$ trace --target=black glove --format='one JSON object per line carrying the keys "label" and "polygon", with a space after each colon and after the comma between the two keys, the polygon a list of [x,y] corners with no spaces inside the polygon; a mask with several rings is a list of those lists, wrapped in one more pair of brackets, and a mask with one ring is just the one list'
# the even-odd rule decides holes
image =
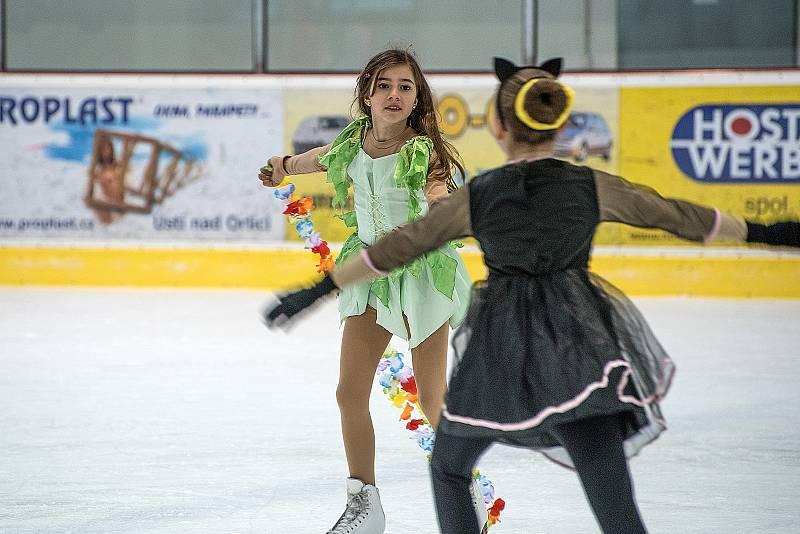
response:
{"label": "black glove", "polygon": [[800,222],[789,221],[785,222],[780,222],[769,225],[765,225],[746,221],[747,229],[747,236],[746,241],[750,243],[761,243],[776,246],[783,246],[800,247]]}
{"label": "black glove", "polygon": [[338,287],[327,274],[321,281],[313,286],[290,293],[279,297],[279,302],[272,307],[265,310],[263,315],[265,323],[269,328],[282,327],[287,326],[294,316],[311,306],[320,299],[330,293]]}

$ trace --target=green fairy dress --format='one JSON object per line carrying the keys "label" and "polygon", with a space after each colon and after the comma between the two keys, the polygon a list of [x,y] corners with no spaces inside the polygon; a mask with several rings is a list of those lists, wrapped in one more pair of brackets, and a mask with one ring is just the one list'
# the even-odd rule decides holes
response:
{"label": "green fairy dress", "polygon": [[[335,189],[333,208],[343,209],[352,183],[355,209],[339,216],[354,232],[345,242],[336,260],[337,264],[360,251],[401,225],[426,215],[429,206],[422,190],[427,180],[429,162],[433,147],[432,141],[426,136],[417,136],[405,143],[398,153],[376,158],[369,157],[361,147],[362,129],[370,123],[364,116],[348,125],[331,145],[331,149],[318,159],[327,169],[327,179]],[[462,260],[454,249],[461,244],[451,243],[391,272],[389,276],[344,289],[339,292],[339,310],[342,319],[364,313],[368,305],[377,310],[377,323],[393,334],[409,341],[409,347],[413,349],[447,321],[454,328],[461,323],[468,307],[471,284]],[[404,321],[404,314],[409,322],[410,340]]]}

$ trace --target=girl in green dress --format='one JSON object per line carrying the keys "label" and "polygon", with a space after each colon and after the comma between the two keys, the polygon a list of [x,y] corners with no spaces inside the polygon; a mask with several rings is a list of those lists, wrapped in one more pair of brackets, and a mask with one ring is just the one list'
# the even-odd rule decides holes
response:
{"label": "girl in green dress", "polygon": [[[371,59],[357,78],[354,104],[360,115],[330,144],[295,156],[276,156],[269,159],[273,172],[258,175],[265,186],[278,186],[286,175],[325,171],[334,191],[333,208],[343,208],[352,188],[354,210],[338,216],[355,231],[343,245],[337,264],[366,248],[401,225],[424,216],[435,203],[456,188],[451,175],[454,168],[465,174],[455,149],[441,137],[431,91],[417,62],[407,51],[391,49],[380,53]],[[375,483],[375,437],[369,409],[369,398],[377,365],[393,335],[409,340],[420,404],[433,429],[437,427],[445,393],[449,328],[459,326],[468,308],[470,281],[455,244],[447,244],[379,279],[348,288],[339,293],[339,312],[344,323],[337,394],[345,449],[349,471],[347,508],[329,532],[336,533],[383,534],[384,517]]]}

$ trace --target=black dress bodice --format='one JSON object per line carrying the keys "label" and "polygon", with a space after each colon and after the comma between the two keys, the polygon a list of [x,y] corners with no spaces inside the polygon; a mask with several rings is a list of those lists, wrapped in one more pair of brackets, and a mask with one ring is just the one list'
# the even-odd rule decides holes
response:
{"label": "black dress bodice", "polygon": [[506,165],[479,176],[469,184],[473,234],[480,243],[490,275],[537,275],[577,268],[586,268],[589,260],[591,243],[599,218],[596,189],[591,168],[575,166],[554,158]]}

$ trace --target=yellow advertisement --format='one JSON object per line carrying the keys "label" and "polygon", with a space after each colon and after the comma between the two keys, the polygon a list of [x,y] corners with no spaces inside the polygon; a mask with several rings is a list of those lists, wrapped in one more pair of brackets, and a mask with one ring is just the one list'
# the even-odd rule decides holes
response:
{"label": "yellow advertisement", "polygon": [[[617,90],[616,86],[598,87],[583,87],[575,85],[575,106],[565,126],[557,135],[554,156],[610,172],[616,172],[617,130],[618,121]],[[490,83],[484,88],[462,88],[455,84],[444,86],[437,100],[441,127],[446,139],[456,147],[463,158],[468,175],[467,179],[504,163],[505,157],[490,133],[489,127],[494,121],[494,84]]]}
{"label": "yellow advertisement", "polygon": [[[755,220],[768,221],[790,218],[797,219],[800,207],[800,86],[713,86],[698,87],[622,88],[620,92],[620,136],[619,173],[627,179],[652,186],[664,196],[683,198],[708,205]],[[620,225],[604,225],[597,237],[597,244],[658,245],[663,247],[688,244],[663,232],[647,231]]]}
{"label": "yellow advertisement", "polygon": [[[460,183],[503,163],[505,156],[490,133],[489,126],[494,120],[492,101],[496,85],[494,77],[488,75],[468,78],[430,77],[443,135],[461,154],[467,177],[457,176],[456,181]],[[617,173],[618,133],[618,90],[616,85],[596,86],[582,86],[577,82],[575,107],[565,128],[560,131],[556,144],[556,156],[613,173]],[[350,122],[353,89],[344,85],[344,78],[330,78],[338,83],[335,87],[310,86],[287,89],[284,96],[285,110],[286,154],[297,154],[328,143]],[[294,178],[298,194],[313,198],[315,205],[313,220],[322,237],[332,243],[343,241],[352,231],[336,218],[331,206],[332,187],[326,183],[324,172]],[[295,229],[290,226],[286,230],[286,240],[299,241]],[[567,76],[564,81],[571,83]]]}
{"label": "yellow advertisement", "polygon": [[[351,121],[350,108],[353,98],[353,87],[348,88],[340,83],[334,87],[323,87],[316,84],[312,87],[287,88],[284,95],[285,117],[285,154],[297,154],[330,143]],[[302,197],[310,197],[314,200],[313,223],[323,239],[331,243],[342,242],[352,233],[352,229],[345,226],[339,219],[335,218],[336,212],[332,209],[333,187],[328,184],[324,172],[291,177],[296,185],[296,193]],[[291,241],[301,241],[294,227],[287,225],[284,238]]]}

